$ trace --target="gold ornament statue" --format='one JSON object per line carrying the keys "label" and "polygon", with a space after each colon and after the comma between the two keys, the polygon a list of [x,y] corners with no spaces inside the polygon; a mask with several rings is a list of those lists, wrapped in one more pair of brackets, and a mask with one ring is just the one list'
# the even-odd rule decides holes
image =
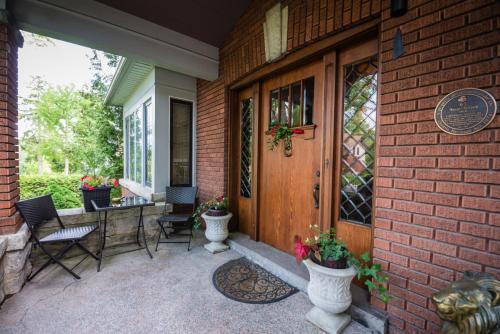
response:
{"label": "gold ornament statue", "polygon": [[500,281],[496,280],[493,276],[485,273],[478,273],[466,271],[462,280],[451,283],[449,287],[432,295],[432,300],[436,307],[438,315],[445,321],[442,328],[442,334],[500,334]]}

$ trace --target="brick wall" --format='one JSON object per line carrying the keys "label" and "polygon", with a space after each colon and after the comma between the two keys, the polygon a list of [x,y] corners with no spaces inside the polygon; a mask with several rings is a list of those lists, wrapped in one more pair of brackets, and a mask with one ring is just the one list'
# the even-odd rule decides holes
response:
{"label": "brick wall", "polygon": [[[383,6],[381,32],[381,74],[379,123],[377,196],[374,235],[374,256],[390,274],[389,290],[394,297],[387,307],[375,300],[374,304],[386,309],[390,315],[390,332],[427,333],[438,333],[441,323],[434,310],[429,298],[432,293],[461,277],[464,270],[485,271],[500,276],[500,115],[486,129],[469,136],[455,136],[446,134],[437,127],[433,119],[434,109],[441,97],[459,88],[473,87],[486,89],[500,100],[500,16],[500,4],[492,0],[486,1],[422,1],[410,0],[408,14],[392,20],[386,2]],[[398,25],[402,31],[406,52],[399,60],[392,60],[392,38]]]}
{"label": "brick wall", "polygon": [[18,199],[19,194],[18,183],[19,176],[18,161],[17,115],[17,71],[18,31],[12,27],[4,24],[0,24],[0,234],[7,234],[16,232],[21,225],[21,220],[15,209],[14,204]]}
{"label": "brick wall", "polygon": [[[197,184],[200,189],[200,199],[204,200],[225,193],[228,180],[227,140],[228,100],[226,87],[232,82],[265,65],[265,55],[262,25],[265,18],[265,12],[277,3],[277,0],[254,0],[250,6],[237,23],[220,51],[220,60],[219,79],[213,82],[198,80],[197,122]],[[345,0],[341,1],[325,0],[284,0],[282,5],[288,5],[289,10],[287,47],[290,52],[326,37],[348,27],[367,20],[379,14],[380,10],[380,0]]]}
{"label": "brick wall", "polygon": [[[486,129],[469,136],[451,136],[439,130],[433,120],[434,109],[439,100],[451,91],[466,87],[484,88],[500,100],[500,33],[500,4],[492,0],[409,0],[409,13],[399,18],[390,18],[389,1],[283,1],[289,8],[288,51],[290,52],[381,14],[381,63],[378,147],[377,195],[374,228],[374,257],[390,275],[389,290],[394,297],[386,307],[373,297],[372,304],[389,312],[391,333],[437,333],[441,324],[429,299],[429,295],[460,277],[465,269],[490,272],[500,277],[500,116]],[[265,65],[262,23],[265,12],[277,2],[260,0],[254,2],[238,22],[220,53],[220,78],[214,82],[198,81],[198,154],[197,179],[203,199],[224,191],[227,181],[227,85],[253,71]],[[397,26],[402,30],[406,52],[399,60],[392,60],[392,39]]]}

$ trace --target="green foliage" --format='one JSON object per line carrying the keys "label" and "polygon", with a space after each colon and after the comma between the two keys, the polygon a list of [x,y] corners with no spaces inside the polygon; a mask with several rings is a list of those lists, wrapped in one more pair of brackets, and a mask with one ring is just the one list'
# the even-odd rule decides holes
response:
{"label": "green foliage", "polygon": [[56,208],[60,209],[82,207],[81,193],[80,188],[80,175],[70,175],[66,176],[62,175],[34,176],[22,175],[20,177],[20,195],[21,199],[28,199],[48,194],[52,195]]}
{"label": "green foliage", "polygon": [[289,147],[291,142],[291,140],[293,133],[291,129],[285,124],[281,124],[283,125],[276,125],[270,130],[271,132],[272,138],[268,141],[268,145],[270,150],[274,150],[278,145],[281,140],[283,140],[285,144],[285,146]]}
{"label": "green foliage", "polygon": [[210,209],[215,210],[227,210],[229,203],[228,197],[220,196],[216,198],[200,204],[196,209],[192,216],[194,224],[194,229],[198,229],[201,227],[202,223],[201,215],[206,211]]}

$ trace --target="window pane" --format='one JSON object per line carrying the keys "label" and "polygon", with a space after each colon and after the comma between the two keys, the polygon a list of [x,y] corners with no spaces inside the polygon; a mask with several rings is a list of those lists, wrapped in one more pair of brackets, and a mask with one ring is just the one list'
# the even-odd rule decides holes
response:
{"label": "window pane", "polygon": [[130,158],[130,147],[129,143],[130,139],[130,135],[129,131],[130,127],[130,118],[128,115],[125,119],[125,163],[125,173],[124,177],[127,179],[129,178]]}
{"label": "window pane", "polygon": [[135,166],[135,152],[136,148],[135,143],[135,113],[131,113],[133,114],[129,115],[130,120],[129,141],[130,141],[129,145],[130,149],[129,166],[130,174],[129,176],[130,180],[135,180],[135,175],[136,171]]}
{"label": "window pane", "polygon": [[145,143],[146,153],[145,157],[146,161],[146,169],[145,174],[146,172],[145,182],[147,186],[152,187],[152,179],[153,147],[153,112],[151,102],[147,102],[144,108],[145,115],[146,133]]}
{"label": "window pane", "polygon": [[251,198],[252,156],[252,134],[253,130],[252,126],[253,112],[253,102],[251,98],[242,101],[241,120],[241,155],[240,178],[240,195],[247,198]]}
{"label": "window pane", "polygon": [[373,171],[375,155],[375,140],[377,93],[377,57],[375,56],[362,63],[347,65],[345,69],[344,85],[343,136],[342,161],[341,172],[341,187],[340,192],[341,196],[340,215],[342,219],[371,225],[373,185]]}
{"label": "window pane", "polygon": [[301,87],[301,82],[297,82],[292,84],[291,88],[292,120],[291,125],[292,123],[292,127],[297,127],[301,125],[300,114],[300,109]]}
{"label": "window pane", "polygon": [[279,89],[277,89],[270,92],[270,119],[269,128],[271,128],[276,125],[279,124]]}
{"label": "window pane", "polygon": [[134,115],[135,121],[135,174],[134,181],[138,183],[142,183],[142,160],[143,156],[142,152],[143,148],[143,121],[142,108],[135,111]]}
{"label": "window pane", "polygon": [[304,102],[303,111],[303,125],[312,125],[313,123],[314,96],[314,77],[303,80],[303,104]]}
{"label": "window pane", "polygon": [[171,185],[174,186],[176,185],[191,186],[191,152],[192,130],[192,104],[190,103],[180,101],[172,100],[171,105]]}
{"label": "window pane", "polygon": [[281,101],[281,105],[280,103],[281,109],[281,124],[289,124],[290,117],[289,112],[289,87],[287,86],[281,88],[281,96],[280,94]]}

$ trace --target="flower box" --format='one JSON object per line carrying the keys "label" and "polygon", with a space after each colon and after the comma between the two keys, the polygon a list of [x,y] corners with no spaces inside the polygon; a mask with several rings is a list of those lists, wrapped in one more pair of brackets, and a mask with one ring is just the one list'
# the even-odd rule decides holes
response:
{"label": "flower box", "polygon": [[102,186],[98,187],[92,188],[83,187],[81,188],[83,196],[83,201],[84,207],[86,212],[95,212],[94,208],[91,202],[93,200],[97,205],[102,207],[110,205],[111,189],[114,187],[110,186]]}

